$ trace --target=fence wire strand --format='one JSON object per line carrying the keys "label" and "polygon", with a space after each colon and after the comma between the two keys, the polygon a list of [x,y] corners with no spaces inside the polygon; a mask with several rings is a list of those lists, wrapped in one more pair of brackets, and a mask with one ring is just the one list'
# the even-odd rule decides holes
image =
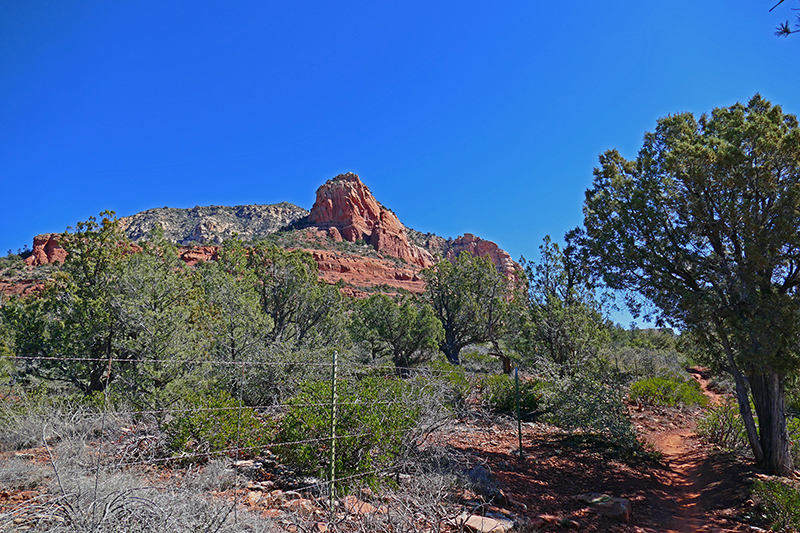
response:
{"label": "fence wire strand", "polygon": [[[102,416],[100,438],[97,453],[94,490],[97,494],[101,467],[117,469],[146,466],[158,466],[219,458],[227,458],[239,465],[242,457],[256,457],[268,452],[271,456],[267,459],[274,461],[272,450],[285,447],[319,444],[334,447],[334,443],[373,436],[369,431],[286,441],[272,441],[256,445],[242,445],[242,413],[246,408],[262,416],[270,411],[286,411],[299,407],[319,409],[332,409],[333,416],[344,416],[336,407],[345,407],[371,411],[392,406],[408,404],[406,399],[388,399],[316,402],[287,401],[261,405],[247,406],[241,396],[247,379],[247,371],[261,367],[277,367],[289,369],[295,367],[335,368],[337,362],[271,361],[232,361],[215,359],[191,360],[174,360],[85,357],[31,356],[5,356],[0,358],[28,362],[42,361],[96,363],[107,365],[108,370],[104,376],[105,386],[101,412],[80,414],[84,418]],[[173,365],[216,365],[240,369],[236,406],[171,408],[140,410],[119,410],[112,408],[107,394],[116,385],[111,378],[112,364],[117,373],[122,365],[153,363]],[[130,461],[124,459],[139,455],[164,453],[147,443],[140,449],[139,444],[149,439],[159,440],[159,435],[141,434],[131,427],[126,433],[139,438],[138,442],[126,442],[124,435],[116,438],[116,442],[103,446],[107,438],[107,415],[125,415],[135,417],[227,412],[237,414],[235,445],[222,449],[153,457]],[[449,374],[453,370],[369,365],[347,362],[345,373],[332,372],[334,382],[357,381],[359,377],[370,376],[396,379],[400,376],[429,378]],[[296,490],[309,490],[315,487],[329,487],[332,492],[334,485],[389,472],[385,467],[308,484]],[[409,433],[408,429],[381,431],[383,439]],[[331,425],[338,421],[332,418]]]}

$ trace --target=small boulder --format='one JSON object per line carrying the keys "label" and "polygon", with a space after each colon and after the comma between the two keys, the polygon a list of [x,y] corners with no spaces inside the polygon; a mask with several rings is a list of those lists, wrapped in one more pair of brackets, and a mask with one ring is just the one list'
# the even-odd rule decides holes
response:
{"label": "small boulder", "polygon": [[577,499],[589,506],[590,511],[627,523],[630,519],[631,513],[631,503],[629,499],[614,497],[599,493],[588,493],[577,496]]}
{"label": "small boulder", "polygon": [[363,516],[378,513],[385,513],[386,511],[385,507],[378,508],[367,502],[363,501],[352,495],[347,495],[342,501],[345,510],[349,513],[356,516]]}
{"label": "small boulder", "polygon": [[282,509],[295,512],[301,515],[308,516],[314,514],[317,509],[313,502],[307,499],[295,499],[287,502],[282,505]]}
{"label": "small boulder", "polygon": [[509,520],[488,517],[477,515],[463,515],[456,520],[456,526],[465,528],[475,533],[506,533],[514,528],[514,523]]}

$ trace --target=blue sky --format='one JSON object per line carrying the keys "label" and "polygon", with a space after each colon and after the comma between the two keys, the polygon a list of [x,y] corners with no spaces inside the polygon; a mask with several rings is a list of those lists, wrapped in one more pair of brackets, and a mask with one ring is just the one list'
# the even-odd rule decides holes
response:
{"label": "blue sky", "polygon": [[108,208],[124,217],[148,208],[291,202],[310,209],[318,186],[338,173],[354,171],[406,226],[452,238],[467,232],[495,241],[515,257],[534,258],[545,233],[557,239],[582,221],[582,201],[600,152],[617,147],[626,157],[635,157],[643,136],[661,116],[681,111],[703,112],[749,99],[756,91],[793,114],[800,113],[800,35],[780,39],[772,34],[779,22],[797,17],[788,2],[769,14],[769,1],[572,2],[376,1],[300,2],[69,2],[0,0],[0,254],[30,244],[37,233],[55,232]]}

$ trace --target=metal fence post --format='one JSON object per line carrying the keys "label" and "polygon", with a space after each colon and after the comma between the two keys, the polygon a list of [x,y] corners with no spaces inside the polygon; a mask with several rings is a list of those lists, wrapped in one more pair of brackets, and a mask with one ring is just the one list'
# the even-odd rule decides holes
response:
{"label": "metal fence post", "polygon": [[519,454],[520,458],[523,458],[523,448],[522,437],[521,420],[520,397],[519,378],[518,371],[518,367],[515,367],[515,380],[516,398],[517,416],[518,428],[519,450]]}
{"label": "metal fence post", "polygon": [[335,468],[336,454],[336,444],[337,398],[337,376],[338,352],[334,350],[333,355],[331,386],[331,411],[330,436],[331,440],[330,453],[330,507],[331,517],[333,519],[335,499],[335,491],[334,491],[336,467]]}

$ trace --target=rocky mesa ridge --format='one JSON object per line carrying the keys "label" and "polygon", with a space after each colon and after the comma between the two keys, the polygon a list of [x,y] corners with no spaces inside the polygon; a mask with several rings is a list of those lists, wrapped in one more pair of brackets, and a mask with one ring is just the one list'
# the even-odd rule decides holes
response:
{"label": "rocky mesa ridge", "polygon": [[[362,289],[368,290],[378,286],[422,292],[425,285],[418,275],[422,269],[432,265],[440,258],[453,259],[463,251],[490,258],[500,271],[509,278],[517,276],[520,268],[507,253],[491,241],[485,240],[468,233],[454,240],[408,230],[393,212],[380,204],[355,173],[346,173],[329,180],[317,189],[316,200],[310,212],[288,203],[234,207],[214,206],[185,209],[164,208],[152,209],[121,219],[122,228],[133,241],[143,240],[154,227],[160,226],[167,238],[179,245],[182,259],[189,264],[217,259],[218,244],[236,234],[247,240],[280,233],[294,236],[289,247],[305,249],[311,253],[318,265],[321,279],[329,283],[345,282],[344,293],[357,297],[366,295]],[[32,254],[25,260],[29,267],[64,261],[67,252],[58,245],[59,234],[45,234],[34,237]],[[353,252],[357,247],[341,249],[336,246],[343,242],[363,244],[375,251],[369,254]]]}

